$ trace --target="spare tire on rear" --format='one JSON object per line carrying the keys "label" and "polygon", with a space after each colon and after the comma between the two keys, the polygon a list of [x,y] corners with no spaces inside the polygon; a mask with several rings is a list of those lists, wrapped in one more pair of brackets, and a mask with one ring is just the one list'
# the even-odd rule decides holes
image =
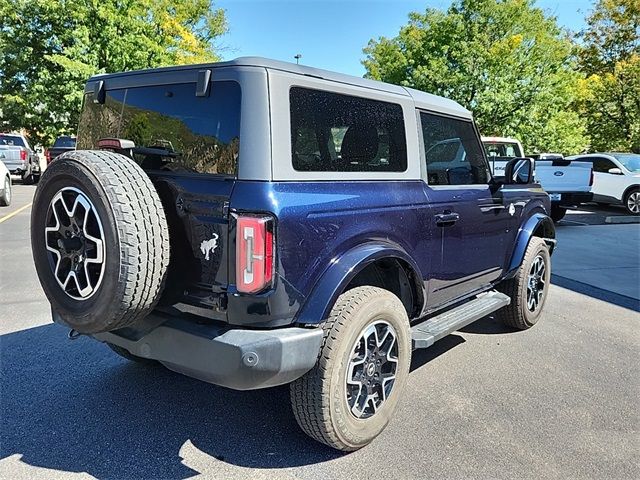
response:
{"label": "spare tire on rear", "polygon": [[106,151],[72,151],[59,156],[44,172],[33,201],[31,224],[32,250],[37,273],[44,291],[54,310],[65,324],[81,333],[98,333],[128,326],[145,317],[154,307],[161,296],[169,261],[170,249],[168,228],[161,201],[152,183],[140,166],[126,156]]}

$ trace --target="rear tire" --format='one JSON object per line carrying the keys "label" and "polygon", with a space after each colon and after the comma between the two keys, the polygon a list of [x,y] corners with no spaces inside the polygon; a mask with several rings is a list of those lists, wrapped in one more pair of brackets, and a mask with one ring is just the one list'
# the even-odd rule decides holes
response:
{"label": "rear tire", "polygon": [[60,156],[45,171],[33,201],[31,228],[32,251],[37,272],[44,291],[54,310],[65,324],[81,333],[98,333],[126,327],[147,316],[158,302],[164,285],[170,254],[168,229],[160,199],[152,183],[143,170],[132,159],[119,154],[103,151],[71,151]]}
{"label": "rear tire", "polygon": [[551,213],[550,215],[553,221],[556,223],[563,219],[566,213],[567,209],[563,207],[558,206],[554,206],[552,205],[551,209]]}
{"label": "rear tire", "polygon": [[11,204],[12,194],[12,186],[10,177],[6,176],[4,180],[4,184],[3,193],[0,197],[0,206],[8,206]]}
{"label": "rear tire", "polygon": [[626,210],[628,214],[636,216],[640,214],[640,189],[636,188],[628,192],[625,196],[624,201],[624,205]]}
{"label": "rear tire", "polygon": [[312,438],[338,450],[353,451],[367,445],[381,433],[392,417],[395,411],[408,377],[412,350],[411,338],[407,314],[401,301],[389,291],[377,287],[363,286],[349,290],[340,296],[323,326],[325,335],[317,363],[313,369],[290,385],[291,402],[296,419],[302,430]]}
{"label": "rear tire", "polygon": [[32,185],[34,182],[34,176],[32,170],[32,168],[29,164],[29,168],[22,176],[22,184],[27,185]]}
{"label": "rear tire", "polygon": [[[496,317],[509,326],[522,330],[530,328],[538,322],[546,300],[550,284],[551,264],[549,251],[544,240],[538,237],[532,237],[527,248],[523,261],[514,278],[504,281],[497,286],[497,290],[511,297],[511,303],[496,312]],[[544,270],[540,272],[541,262]]]}

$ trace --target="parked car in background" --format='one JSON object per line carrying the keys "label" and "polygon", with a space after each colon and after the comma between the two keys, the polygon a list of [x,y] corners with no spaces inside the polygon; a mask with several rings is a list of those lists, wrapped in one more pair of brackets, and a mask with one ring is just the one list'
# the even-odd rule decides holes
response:
{"label": "parked car in background", "polygon": [[68,151],[75,150],[76,146],[76,138],[72,136],[59,136],[55,141],[52,147],[46,150],[45,153],[46,159],[48,164],[58,156],[63,153]]}
{"label": "parked car in background", "polygon": [[[593,183],[593,176],[592,165],[587,162],[579,162],[566,159],[560,154],[554,153],[544,153],[529,156],[535,159],[535,179],[549,195],[552,203],[551,214],[552,219],[556,222],[560,220],[565,216],[567,209],[592,200],[591,187]],[[517,139],[504,137],[481,137],[493,174],[498,177],[504,176],[505,166],[509,160],[519,157],[524,157],[524,151],[522,145]]]}
{"label": "parked car in background", "polygon": [[19,133],[0,133],[0,151],[5,155],[3,161],[9,170],[11,174],[20,176],[25,184],[30,184],[35,183],[40,179],[41,170],[39,158],[37,154],[30,145],[27,137]]}
{"label": "parked car in background", "polygon": [[593,201],[604,204],[620,204],[624,205],[628,213],[634,215],[640,215],[640,154],[610,152],[612,153],[597,153],[571,156],[567,158],[584,162],[588,162],[593,165],[594,176],[593,193]]}
{"label": "parked car in background", "polygon": [[3,161],[4,159],[4,153],[0,151],[0,206],[9,206],[11,202],[12,194],[12,186],[11,182],[10,173]]}

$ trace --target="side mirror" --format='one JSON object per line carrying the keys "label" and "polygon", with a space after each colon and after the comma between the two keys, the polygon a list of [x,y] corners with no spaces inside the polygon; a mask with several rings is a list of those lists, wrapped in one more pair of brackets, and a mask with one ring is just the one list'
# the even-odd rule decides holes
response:
{"label": "side mirror", "polygon": [[527,157],[512,158],[505,166],[505,184],[529,184],[534,182],[534,160]]}
{"label": "side mirror", "polygon": [[616,167],[614,168],[610,168],[608,171],[609,174],[619,175],[623,175],[623,173],[621,169]]}

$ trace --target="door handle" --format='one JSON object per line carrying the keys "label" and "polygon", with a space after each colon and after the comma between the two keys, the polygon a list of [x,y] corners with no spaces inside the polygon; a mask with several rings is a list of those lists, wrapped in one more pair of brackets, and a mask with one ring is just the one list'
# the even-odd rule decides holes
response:
{"label": "door handle", "polygon": [[447,212],[435,215],[436,223],[438,226],[450,226],[454,224],[459,220],[460,216],[458,213],[452,212]]}

